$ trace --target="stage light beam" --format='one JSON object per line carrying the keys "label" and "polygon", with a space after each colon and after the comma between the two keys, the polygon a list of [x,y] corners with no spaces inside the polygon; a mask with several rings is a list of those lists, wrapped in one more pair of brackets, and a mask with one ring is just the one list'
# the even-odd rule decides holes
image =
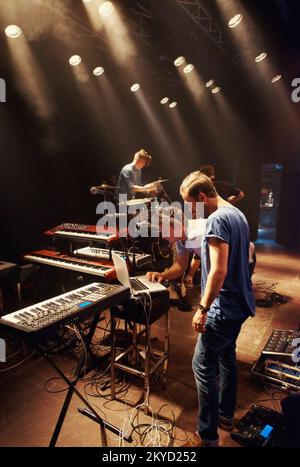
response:
{"label": "stage light beam", "polygon": [[46,120],[51,119],[56,110],[53,98],[51,94],[50,89],[44,75],[43,71],[36,60],[34,54],[33,54],[25,36],[22,31],[18,26],[12,25],[6,28],[7,43],[12,60],[12,64],[17,85],[31,107],[34,108],[39,117]]}

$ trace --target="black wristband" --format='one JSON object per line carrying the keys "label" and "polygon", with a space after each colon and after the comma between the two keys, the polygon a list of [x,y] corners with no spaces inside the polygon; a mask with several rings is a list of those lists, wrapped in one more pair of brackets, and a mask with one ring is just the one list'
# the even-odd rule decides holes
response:
{"label": "black wristband", "polygon": [[207,313],[210,309],[211,308],[206,308],[202,305],[200,303],[199,307],[203,313]]}

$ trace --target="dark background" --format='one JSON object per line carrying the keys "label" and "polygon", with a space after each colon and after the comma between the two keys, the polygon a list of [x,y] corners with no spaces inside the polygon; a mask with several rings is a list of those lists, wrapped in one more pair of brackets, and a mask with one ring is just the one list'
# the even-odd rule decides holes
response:
{"label": "dark background", "polygon": [[[7,84],[7,102],[0,104],[0,208],[1,236],[0,250],[2,259],[17,261],[21,254],[41,247],[44,242],[43,231],[62,222],[97,223],[95,211],[98,198],[90,195],[89,187],[111,179],[111,175],[117,175],[124,164],[130,162],[134,153],[142,147],[153,155],[153,165],[144,173],[146,181],[163,177],[172,180],[166,187],[173,200],[179,199],[178,188],[183,178],[190,172],[207,163],[215,165],[219,179],[232,181],[245,192],[246,198],[239,206],[248,216],[253,240],[257,237],[260,191],[260,170],[263,163],[283,163],[284,175],[277,241],[293,249],[300,249],[300,219],[298,203],[300,198],[300,151],[298,127],[291,128],[285,109],[271,85],[251,80],[243,67],[237,67],[233,62],[233,45],[228,42],[226,54],[222,53],[203,31],[171,0],[134,2],[122,1],[123,13],[130,25],[135,21],[134,9],[143,5],[154,15],[143,26],[148,35],[147,43],[134,36],[140,53],[133,64],[124,65],[116,64],[101,36],[84,34],[80,28],[76,30],[73,47],[50,26],[30,40],[29,44],[36,61],[44,72],[56,110],[49,120],[38,118],[34,108],[20,92],[3,30],[6,24],[0,24],[0,77],[5,79]],[[250,0],[242,2],[257,21],[263,33],[267,50],[271,50],[284,77],[283,86],[288,97],[291,93],[291,80],[300,76],[299,1]],[[205,79],[217,76],[224,96],[234,113],[235,119],[227,118],[216,110],[213,132],[208,131],[205,109],[200,112],[178,77],[172,61],[179,55],[186,55],[202,73]],[[102,94],[91,72],[91,80],[84,91],[78,87],[68,60],[73,53],[81,54],[90,72],[99,64],[105,67],[105,75],[114,94],[114,100],[107,99],[108,94]],[[168,145],[145,117],[129,87],[135,80],[142,83],[145,100],[155,116],[158,126],[168,138]],[[165,95],[171,96],[179,102],[178,112],[188,132],[188,140],[183,140],[172,124],[172,120],[158,101]],[[81,1],[53,1],[54,10],[61,3],[72,8],[72,18],[91,30]],[[218,14],[213,1],[204,2],[228,35],[224,21]],[[23,12],[21,26],[27,37],[26,24],[33,20]],[[300,115],[300,106],[289,101],[292,113]],[[289,15],[282,9],[283,4],[288,7]],[[215,107],[214,98],[209,96],[211,105]],[[90,103],[97,107],[97,117]],[[22,0],[11,0],[19,5]],[[4,1],[0,0],[0,13]],[[133,80],[133,69],[137,76]]]}

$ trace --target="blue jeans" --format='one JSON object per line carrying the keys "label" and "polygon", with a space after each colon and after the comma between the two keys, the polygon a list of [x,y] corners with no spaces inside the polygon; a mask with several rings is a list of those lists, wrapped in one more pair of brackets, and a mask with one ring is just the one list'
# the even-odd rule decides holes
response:
{"label": "blue jeans", "polygon": [[197,430],[202,439],[207,440],[218,440],[218,434],[217,429],[218,423],[218,415],[229,418],[233,418],[235,407],[237,391],[237,380],[236,341],[243,323],[246,319],[241,319],[232,321],[228,320],[222,320],[218,317],[211,318],[209,316],[206,323],[206,333],[199,335],[194,354],[192,365],[198,393],[199,407],[199,413]]}

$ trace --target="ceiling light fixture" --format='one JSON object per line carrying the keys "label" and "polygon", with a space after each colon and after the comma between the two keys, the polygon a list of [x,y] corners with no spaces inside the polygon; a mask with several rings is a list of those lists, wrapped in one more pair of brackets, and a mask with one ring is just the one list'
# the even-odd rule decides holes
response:
{"label": "ceiling light fixture", "polygon": [[15,25],[10,25],[5,28],[5,33],[7,37],[13,38],[17,38],[22,34],[22,30],[19,26]]}
{"label": "ceiling light fixture", "polygon": [[99,10],[98,10],[100,15],[104,17],[108,16],[113,12],[114,6],[111,1],[106,1],[100,5]]}
{"label": "ceiling light fixture", "polygon": [[258,63],[262,61],[267,57],[267,54],[268,53],[264,52],[260,54],[255,58],[255,62]]}
{"label": "ceiling light fixture", "polygon": [[76,66],[80,64],[82,60],[80,56],[78,55],[72,55],[74,56],[70,57],[69,62],[71,66]]}
{"label": "ceiling light fixture", "polygon": [[174,61],[174,65],[177,67],[179,67],[184,64],[186,60],[185,61],[185,57],[181,56],[179,57]]}
{"label": "ceiling light fixture", "polygon": [[273,84],[279,81],[282,77],[281,75],[278,75],[274,77],[271,81],[272,84],[273,82]]}
{"label": "ceiling light fixture", "polygon": [[187,74],[191,72],[194,68],[194,65],[192,64],[187,64],[189,65],[185,66],[183,70],[185,74]]}
{"label": "ceiling light fixture", "polygon": [[208,83],[207,81],[205,85],[207,89],[208,88],[210,87],[214,84],[214,80],[212,79],[208,81]]}
{"label": "ceiling light fixture", "polygon": [[237,14],[229,20],[228,24],[229,28],[234,28],[238,26],[241,22],[243,18],[244,17],[240,14]]}
{"label": "ceiling light fixture", "polygon": [[139,83],[136,83],[132,85],[130,89],[131,89],[132,92],[137,92],[140,88],[141,87]]}
{"label": "ceiling light fixture", "polygon": [[93,70],[93,74],[96,76],[101,76],[104,72],[105,71],[103,67],[97,67]]}

